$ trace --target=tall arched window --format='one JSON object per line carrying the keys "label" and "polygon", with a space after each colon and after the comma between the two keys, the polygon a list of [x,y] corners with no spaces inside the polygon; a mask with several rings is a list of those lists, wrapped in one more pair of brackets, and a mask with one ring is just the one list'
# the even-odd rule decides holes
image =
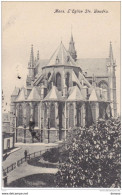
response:
{"label": "tall arched window", "polygon": [[68,90],[70,83],[70,75],[68,71],[65,76],[65,83],[67,87]]}
{"label": "tall arched window", "polygon": [[107,100],[109,98],[109,94],[108,85],[105,81],[100,81],[98,85],[99,87],[103,89],[104,98]]}
{"label": "tall arched window", "polygon": [[50,107],[50,128],[55,127],[55,104],[53,102]]}
{"label": "tall arched window", "polygon": [[27,124],[25,125],[29,126],[30,117],[31,107],[30,109],[30,104],[27,104],[26,109],[26,122]]}
{"label": "tall arched window", "polygon": [[70,104],[69,109],[69,127],[72,127],[70,128],[74,127],[74,108],[73,104]]}
{"label": "tall arched window", "polygon": [[61,75],[62,74],[58,73],[56,75],[56,85],[59,91],[61,91]]}
{"label": "tall arched window", "polygon": [[81,124],[81,107],[80,103],[77,103],[77,126],[79,127]]}
{"label": "tall arched window", "polygon": [[34,118],[35,126],[38,127],[38,104],[35,104],[34,109]]}
{"label": "tall arched window", "polygon": [[48,80],[51,74],[49,71],[48,76]]}
{"label": "tall arched window", "polygon": [[22,126],[23,124],[23,111],[22,106],[23,105],[19,104],[18,109],[18,126]]}
{"label": "tall arched window", "polygon": [[45,102],[44,107],[44,127],[47,128],[47,107]]}

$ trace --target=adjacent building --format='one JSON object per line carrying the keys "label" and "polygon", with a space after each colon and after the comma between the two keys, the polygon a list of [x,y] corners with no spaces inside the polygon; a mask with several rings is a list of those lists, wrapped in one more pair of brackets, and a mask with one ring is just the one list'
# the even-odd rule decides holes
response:
{"label": "adjacent building", "polygon": [[14,131],[12,132],[10,132],[10,114],[8,113],[3,113],[2,116],[2,146],[3,154],[9,151],[14,148],[15,139],[14,136]]}

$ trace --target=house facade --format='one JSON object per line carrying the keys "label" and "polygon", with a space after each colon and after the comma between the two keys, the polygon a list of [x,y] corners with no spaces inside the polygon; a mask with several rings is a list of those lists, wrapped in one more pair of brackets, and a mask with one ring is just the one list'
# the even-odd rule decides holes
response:
{"label": "house facade", "polygon": [[74,41],[72,36],[69,44],[69,48],[67,51],[62,42],[60,44],[49,60],[41,60],[39,56],[39,50],[35,59],[34,55],[33,44],[31,47],[30,59],[28,65],[28,73],[26,81],[26,86],[20,89],[15,87],[15,88],[11,96],[11,116],[10,114],[11,131],[15,132],[16,142],[32,142],[32,133],[30,125],[33,123],[33,129],[38,139],[35,138],[35,142],[43,142],[48,143],[66,139],[67,132],[74,127],[78,127],[89,126],[94,123],[100,118],[108,118],[112,116],[116,117],[117,113],[116,94],[116,79],[115,70],[116,64],[113,56],[112,45],[110,42],[109,54],[108,58],[82,59],[78,59]]}

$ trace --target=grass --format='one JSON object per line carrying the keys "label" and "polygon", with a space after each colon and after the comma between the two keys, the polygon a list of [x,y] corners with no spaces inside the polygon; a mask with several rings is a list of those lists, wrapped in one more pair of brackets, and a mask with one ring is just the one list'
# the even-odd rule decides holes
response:
{"label": "grass", "polygon": [[27,187],[25,188],[30,187],[28,188],[35,187],[39,187],[37,188],[41,187],[39,188],[43,187],[41,188],[46,187],[56,187],[54,182],[55,178],[55,175],[54,174],[50,174],[47,173],[43,174],[36,174],[28,176],[18,179],[19,180],[14,181],[7,186],[5,187],[17,187],[15,188],[20,187],[24,188]]}
{"label": "grass", "polygon": [[43,157],[38,157],[31,159],[28,161],[28,165],[29,164],[33,166],[40,167],[53,168],[57,168],[58,167],[58,163],[52,163],[44,160]]}

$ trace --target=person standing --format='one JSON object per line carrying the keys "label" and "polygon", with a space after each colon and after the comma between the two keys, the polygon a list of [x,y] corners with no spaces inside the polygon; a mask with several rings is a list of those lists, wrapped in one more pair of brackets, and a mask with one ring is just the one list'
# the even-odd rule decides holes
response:
{"label": "person standing", "polygon": [[27,159],[27,151],[26,149],[24,153],[25,158],[25,162]]}

